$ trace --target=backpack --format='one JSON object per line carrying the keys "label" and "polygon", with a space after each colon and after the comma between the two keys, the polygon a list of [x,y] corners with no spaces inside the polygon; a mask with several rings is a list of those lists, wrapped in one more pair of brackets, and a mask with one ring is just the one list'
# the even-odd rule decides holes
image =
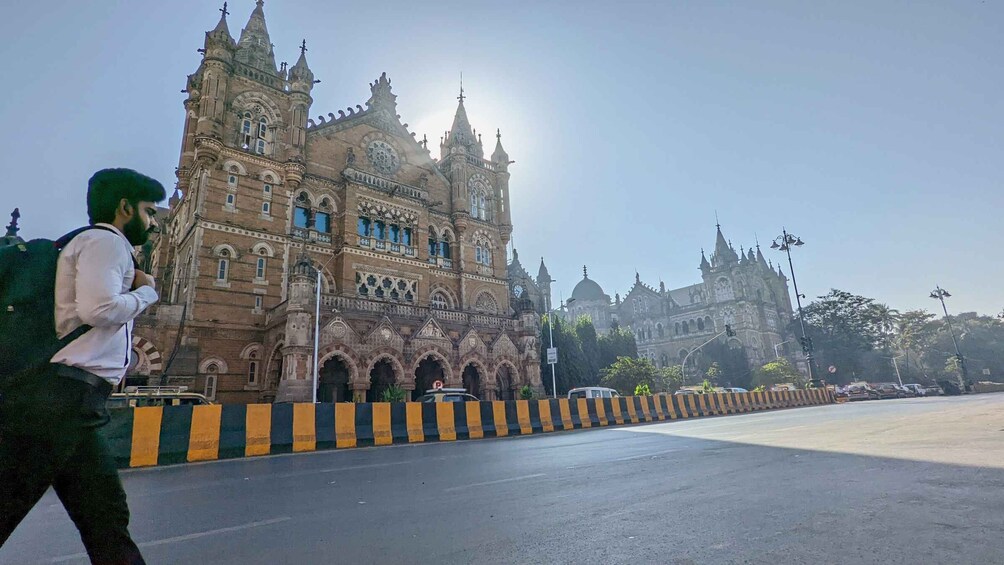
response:
{"label": "backpack", "polygon": [[59,340],[55,327],[55,285],[57,262],[60,253],[74,237],[90,229],[111,229],[100,226],[86,226],[72,231],[57,240],[37,239],[24,243],[0,247],[0,390],[17,375],[46,363],[61,349],[92,328],[85,324]]}

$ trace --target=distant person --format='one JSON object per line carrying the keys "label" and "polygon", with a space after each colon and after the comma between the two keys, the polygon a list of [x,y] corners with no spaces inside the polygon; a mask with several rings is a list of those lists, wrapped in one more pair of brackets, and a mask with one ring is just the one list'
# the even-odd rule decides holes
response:
{"label": "distant person", "polygon": [[124,376],[130,359],[133,320],[158,299],[153,277],[137,268],[131,248],[144,244],[157,228],[155,205],[167,196],[160,182],[128,169],[104,169],[94,174],[87,185],[87,211],[92,228],[70,235],[55,263],[55,329],[60,338],[79,333],[50,359],[6,379],[0,395],[0,547],[51,485],[80,533],[92,564],[138,564],[145,563],[128,530],[129,512],[125,494],[112,455],[98,429],[110,420],[104,402]]}

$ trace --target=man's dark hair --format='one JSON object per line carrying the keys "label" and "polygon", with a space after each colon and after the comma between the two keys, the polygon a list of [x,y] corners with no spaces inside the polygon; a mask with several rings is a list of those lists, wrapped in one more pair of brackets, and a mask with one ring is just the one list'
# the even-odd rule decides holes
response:
{"label": "man's dark hair", "polygon": [[100,223],[110,223],[114,220],[116,211],[121,199],[125,198],[134,206],[140,201],[157,202],[163,201],[166,197],[166,191],[162,184],[156,180],[130,169],[120,168],[100,170],[91,177],[88,184],[87,201],[88,216],[91,224]]}

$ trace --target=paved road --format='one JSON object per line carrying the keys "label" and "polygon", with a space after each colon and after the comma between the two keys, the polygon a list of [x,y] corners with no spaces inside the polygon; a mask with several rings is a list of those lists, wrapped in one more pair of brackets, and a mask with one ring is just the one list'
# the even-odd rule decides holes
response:
{"label": "paved road", "polygon": [[[517,438],[314,453],[132,471],[124,477],[134,515],[132,530],[150,563],[715,563],[781,563],[982,564],[1004,563],[1004,393],[968,397],[892,400]],[[0,552],[0,563],[86,563],[74,527],[50,491]]]}

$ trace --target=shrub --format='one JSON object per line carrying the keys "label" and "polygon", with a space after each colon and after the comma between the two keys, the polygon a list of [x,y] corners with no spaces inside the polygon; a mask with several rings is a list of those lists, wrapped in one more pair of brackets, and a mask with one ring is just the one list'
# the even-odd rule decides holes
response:
{"label": "shrub", "polygon": [[634,392],[634,396],[652,396],[652,393],[648,384],[647,383],[643,383],[636,386]]}
{"label": "shrub", "polygon": [[535,394],[532,388],[527,385],[523,385],[519,390],[519,395],[520,399],[525,400],[530,400],[534,398]]}
{"label": "shrub", "polygon": [[400,387],[395,385],[391,385],[381,393],[381,400],[384,402],[405,402],[407,397],[407,391]]}

